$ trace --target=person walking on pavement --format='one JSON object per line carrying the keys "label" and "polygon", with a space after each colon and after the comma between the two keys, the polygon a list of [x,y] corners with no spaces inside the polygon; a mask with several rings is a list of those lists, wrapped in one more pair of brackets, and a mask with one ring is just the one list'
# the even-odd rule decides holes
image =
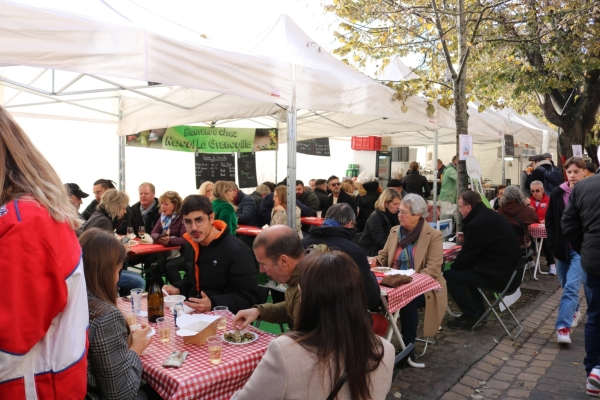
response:
{"label": "person walking on pavement", "polygon": [[569,201],[569,205],[562,216],[561,223],[564,236],[573,249],[581,254],[581,266],[587,275],[585,279],[586,298],[588,303],[587,313],[588,317],[584,333],[586,354],[584,360],[585,369],[588,375],[587,386],[587,391],[590,396],[600,397],[600,265],[597,260],[600,256],[600,206],[597,195],[600,191],[600,176],[594,176],[585,179],[573,186]]}
{"label": "person walking on pavement", "polygon": [[550,245],[557,260],[556,264],[559,281],[563,289],[563,293],[560,301],[557,320],[555,325],[558,343],[567,344],[571,343],[570,328],[576,326],[580,317],[579,306],[579,292],[581,284],[586,278],[586,273],[582,267],[579,249],[566,237],[564,222],[561,226],[561,218],[571,201],[572,190],[585,176],[585,162],[580,158],[572,157],[564,165],[568,180],[552,191],[545,220],[547,235],[547,240]]}

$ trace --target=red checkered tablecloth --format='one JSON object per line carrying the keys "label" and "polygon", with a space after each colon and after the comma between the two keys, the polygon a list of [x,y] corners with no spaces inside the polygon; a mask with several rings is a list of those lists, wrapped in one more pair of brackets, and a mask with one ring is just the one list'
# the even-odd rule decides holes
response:
{"label": "red checkered tablecloth", "polygon": [[412,276],[413,279],[411,283],[401,285],[396,288],[391,288],[380,285],[381,290],[387,294],[388,310],[389,312],[393,313],[405,306],[418,296],[432,290],[442,290],[443,288],[438,282],[428,275],[424,274],[414,273]]}
{"label": "red checkered tablecloth", "polygon": [[535,223],[537,224],[531,224],[528,228],[529,234],[534,238],[547,238],[547,234],[546,230],[545,225],[540,223]]}
{"label": "red checkered tablecloth", "polygon": [[453,249],[443,250],[444,262],[449,262],[454,261],[460,251],[462,247],[462,246],[457,245],[452,248]]}
{"label": "red checkered tablecloth", "polygon": [[[161,343],[156,334],[152,343],[146,350],[141,358],[143,369],[142,378],[148,382],[164,399],[172,400],[189,399],[229,399],[235,391],[240,390],[252,374],[265,352],[270,341],[277,336],[249,327],[253,331],[259,333],[259,339],[255,342],[245,345],[231,345],[224,342],[222,353],[222,361],[220,365],[214,366],[210,364],[208,352],[205,345],[201,346],[185,344],[182,338],[176,335],[174,329],[171,333],[171,341],[167,344]],[[172,351],[185,351],[189,353],[185,362],[180,368],[166,368],[162,365]],[[131,305],[130,299],[117,299],[117,306],[123,311],[130,309]],[[165,317],[174,324],[173,317],[169,308],[165,308]],[[227,331],[232,329],[232,313],[228,317]],[[142,310],[147,310],[147,300],[142,298]],[[138,322],[147,323],[147,319],[138,317]],[[156,329],[156,324],[150,325]]]}
{"label": "red checkered tablecloth", "polygon": [[242,225],[238,225],[236,232],[237,235],[254,236],[254,237],[258,235],[262,230],[263,229],[254,226]]}
{"label": "red checkered tablecloth", "polygon": [[134,239],[138,244],[130,247],[128,251],[128,255],[132,256],[136,256],[149,254],[162,253],[167,252],[171,250],[176,250],[180,248],[180,246],[165,246],[161,244],[147,244],[141,243],[138,238]]}

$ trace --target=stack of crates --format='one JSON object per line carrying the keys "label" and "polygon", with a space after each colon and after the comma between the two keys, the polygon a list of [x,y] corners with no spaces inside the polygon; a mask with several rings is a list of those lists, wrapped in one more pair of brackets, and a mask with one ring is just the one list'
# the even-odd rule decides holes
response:
{"label": "stack of crates", "polygon": [[346,171],[346,177],[350,178],[354,178],[358,177],[360,168],[359,164],[349,164],[348,168]]}

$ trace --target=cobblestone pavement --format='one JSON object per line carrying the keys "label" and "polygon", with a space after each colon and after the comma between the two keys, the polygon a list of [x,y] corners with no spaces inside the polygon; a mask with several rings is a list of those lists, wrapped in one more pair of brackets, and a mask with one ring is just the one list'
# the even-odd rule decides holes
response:
{"label": "cobblestone pavement", "polygon": [[[488,318],[488,323],[473,331],[455,331],[446,327],[446,321],[452,317],[445,316],[442,331],[437,335],[438,343],[429,347],[426,354],[417,361],[425,363],[425,368],[419,369],[409,367],[401,371],[386,399],[442,399],[446,400],[471,399],[512,399],[519,398],[542,399],[583,399],[588,398],[585,392],[585,373],[583,365],[583,327],[586,319],[583,315],[579,324],[572,332],[572,345],[562,348],[556,342],[554,324],[562,291],[555,276],[542,275],[538,282],[531,280],[523,283],[521,287],[529,296],[534,291],[537,295],[533,300],[519,308],[515,314],[523,326],[523,331],[514,342],[507,336],[494,316]],[[582,316],[585,312],[585,301],[582,296],[581,305]],[[422,349],[422,344],[417,344],[417,353]]]}

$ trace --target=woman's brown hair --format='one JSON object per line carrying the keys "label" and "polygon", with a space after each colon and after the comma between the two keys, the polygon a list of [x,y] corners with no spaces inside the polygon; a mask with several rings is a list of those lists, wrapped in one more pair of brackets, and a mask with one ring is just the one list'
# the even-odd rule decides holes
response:
{"label": "woman's brown hair", "polygon": [[216,182],[213,187],[213,196],[215,199],[219,199],[229,203],[231,203],[226,194],[233,188],[231,182],[227,181],[222,181],[222,180]]}
{"label": "woman's brown hair", "polygon": [[410,171],[418,171],[419,169],[419,164],[417,162],[413,161],[410,165],[409,168]]}
{"label": "woman's brown hair", "polygon": [[71,203],[67,191],[56,172],[26,134],[6,110],[0,105],[0,171],[0,205],[3,205],[14,199],[19,199],[30,202],[32,198],[46,208],[52,218],[58,222],[64,222],[74,229],[78,229],[82,222],[76,210]]}
{"label": "woman's brown hair", "polygon": [[287,210],[287,187],[285,186],[279,186],[275,188],[275,193],[276,193],[279,200],[280,205],[285,209]]}
{"label": "woman's brown hair", "polygon": [[115,274],[117,270],[121,268],[126,256],[126,252],[122,243],[111,233],[103,231],[98,228],[89,228],[79,237],[79,241],[82,248],[84,269],[84,274],[88,290],[101,300],[108,302],[116,306],[117,290],[115,279]]}
{"label": "woman's brown hair", "polygon": [[174,214],[179,214],[183,200],[176,191],[167,191],[159,197],[159,203],[165,202],[163,201],[167,199],[174,205]]}
{"label": "woman's brown hair", "polygon": [[339,251],[330,252],[313,252],[305,257],[299,265],[298,283],[301,290],[301,300],[299,314],[294,327],[295,331],[289,334],[295,341],[315,355],[328,376],[332,389],[345,369],[348,375],[347,381],[350,391],[352,400],[363,400],[371,398],[370,391],[371,381],[369,373],[377,369],[383,358],[383,348],[380,341],[373,332],[369,315],[363,279],[360,270],[348,255]]}

